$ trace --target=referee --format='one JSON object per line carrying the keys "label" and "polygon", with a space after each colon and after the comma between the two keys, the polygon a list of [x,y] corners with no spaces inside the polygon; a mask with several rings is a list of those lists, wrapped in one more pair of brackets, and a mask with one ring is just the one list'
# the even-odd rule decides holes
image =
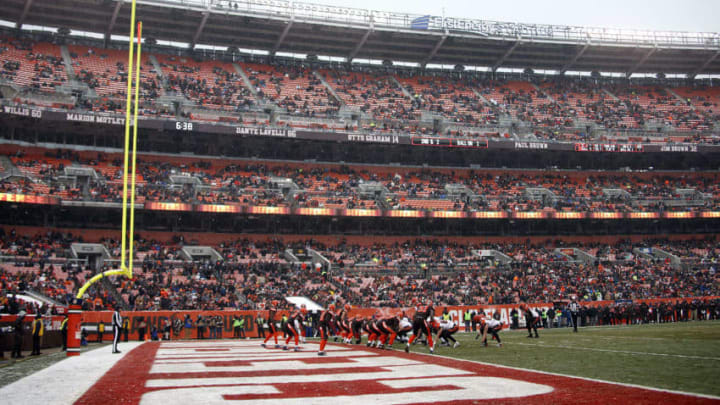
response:
{"label": "referee", "polygon": [[113,335],[113,349],[112,353],[122,353],[117,349],[117,345],[120,337],[120,333],[122,329],[123,320],[120,314],[120,308],[119,304],[116,304],[114,313],[112,317]]}
{"label": "referee", "polygon": [[572,300],[572,301],[569,305],[569,310],[570,310],[574,329],[573,332],[578,332],[578,323],[579,305],[577,301],[577,297],[573,295]]}

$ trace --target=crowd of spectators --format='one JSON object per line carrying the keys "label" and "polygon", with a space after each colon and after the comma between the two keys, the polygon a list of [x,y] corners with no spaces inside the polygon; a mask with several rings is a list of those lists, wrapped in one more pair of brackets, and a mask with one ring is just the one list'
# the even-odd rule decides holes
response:
{"label": "crowd of spectators", "polygon": [[[611,244],[565,242],[561,241],[484,243],[418,239],[389,243],[371,241],[328,245],[312,240],[286,242],[277,238],[262,241],[247,239],[230,240],[212,246],[222,256],[221,260],[184,260],[180,252],[186,241],[181,237],[164,242],[136,238],[134,278],[115,278],[112,284],[116,295],[100,284],[88,290],[84,303],[86,310],[109,309],[120,297],[131,308],[137,310],[182,309],[256,309],[269,300],[298,295],[306,296],[322,305],[339,300],[363,307],[381,306],[396,307],[407,306],[414,299],[431,299],[439,305],[507,304],[521,302],[554,302],[575,295],[586,301],[715,296],[720,295],[720,281],[717,270],[720,254],[714,238],[679,241],[652,239],[635,242],[624,240]],[[98,271],[107,270],[111,264],[93,270],[85,263],[68,259],[69,244],[83,240],[75,235],[53,232],[42,235],[22,236],[11,230],[0,235],[0,253],[4,258],[0,268],[0,280],[4,294],[33,290],[67,305],[83,283]],[[330,261],[330,266],[287,261],[285,249],[315,249]],[[105,238],[102,242],[115,258],[120,255],[120,243]],[[571,255],[572,248],[577,248],[596,258],[588,262]],[[642,253],[659,249],[676,256],[679,260]],[[484,252],[498,251],[510,258],[510,263]]]}
{"label": "crowd of spectators", "polygon": [[[497,171],[457,170],[453,171],[401,169],[386,167],[369,168],[335,165],[320,166],[276,163],[162,159],[142,156],[138,161],[137,178],[139,202],[150,201],[267,206],[328,208],[368,208],[473,211],[563,211],[586,212],[598,211],[631,212],[697,211],[719,209],[720,191],[717,176],[676,173],[638,174],[630,173]],[[117,202],[122,200],[122,162],[119,155],[99,154],[90,156],[62,150],[35,152],[29,155],[20,150],[10,159],[27,178],[0,182],[0,188],[17,193],[56,196],[70,200]],[[63,176],[65,167],[92,167],[99,178],[84,184],[69,185]],[[384,191],[377,196],[364,194],[360,187],[366,183],[380,184]],[[284,192],[277,179],[286,179],[298,187],[295,192]],[[447,190],[449,185],[466,187],[465,196]]]}
{"label": "crowd of spectators", "polygon": [[[496,125],[503,119],[513,119],[535,128],[536,136],[546,139],[568,139],[563,135],[587,136],[586,129],[590,124],[612,130],[653,130],[669,128],[688,136],[674,136],[671,140],[708,141],[707,134],[720,118],[720,93],[711,87],[668,84],[638,85],[633,82],[599,78],[533,77],[507,79],[466,72],[421,72],[405,69],[363,66],[315,69],[302,64],[279,60],[268,63],[234,63],[157,54],[160,71],[156,71],[148,56],[144,54],[140,84],[144,115],[172,116],[183,111],[167,111],[167,107],[155,107],[153,102],[167,90],[181,94],[201,108],[233,112],[260,111],[265,102],[275,103],[287,115],[306,117],[337,118],[340,107],[346,105],[363,115],[360,126],[368,130],[395,131],[439,135],[477,133],[479,128]],[[95,91],[98,97],[79,97],[78,107],[107,112],[122,112],[127,76],[124,52],[120,50],[68,45],[76,78]],[[68,80],[59,45],[12,38],[0,38],[0,54],[4,56],[0,69],[0,76],[21,86],[50,91]],[[441,129],[428,124],[438,114],[447,123],[464,129]],[[236,66],[245,71],[250,83],[241,78]],[[328,88],[316,74],[325,78]],[[201,113],[194,118],[204,119]]]}
{"label": "crowd of spectators", "polygon": [[64,63],[60,55],[59,48],[51,44],[42,43],[38,44],[28,40],[3,37],[0,37],[0,77],[23,87],[42,92],[55,92],[56,88],[67,81]]}

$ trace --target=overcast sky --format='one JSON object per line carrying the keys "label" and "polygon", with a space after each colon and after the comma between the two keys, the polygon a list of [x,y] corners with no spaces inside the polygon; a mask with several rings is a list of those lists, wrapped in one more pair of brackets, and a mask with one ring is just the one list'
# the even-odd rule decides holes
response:
{"label": "overcast sky", "polygon": [[706,32],[720,32],[720,0],[523,0],[361,0],[302,0],[311,3],[387,11],[437,15],[442,15],[443,6],[447,17],[462,17],[511,22],[555,24],[619,28]]}

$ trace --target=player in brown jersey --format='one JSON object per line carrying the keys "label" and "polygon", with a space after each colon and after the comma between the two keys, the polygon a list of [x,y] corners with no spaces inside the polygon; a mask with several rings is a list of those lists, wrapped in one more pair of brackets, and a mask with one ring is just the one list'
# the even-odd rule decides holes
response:
{"label": "player in brown jersey", "polygon": [[410,345],[416,339],[423,333],[427,334],[428,344],[430,348],[430,353],[434,354],[434,341],[433,343],[431,328],[428,320],[434,316],[434,308],[432,302],[428,302],[428,304],[419,308],[416,312],[413,318],[413,335],[409,340],[405,348],[406,353],[409,353]]}
{"label": "player in brown jersey", "polygon": [[302,324],[307,311],[304,307],[302,308],[296,308],[291,314],[288,320],[284,326],[284,331],[288,336],[283,347],[283,350],[289,350],[288,345],[290,341],[294,339],[295,346],[293,351],[300,351],[299,344],[299,339],[300,333],[299,328]]}
{"label": "player in brown jersey", "polygon": [[334,314],[335,308],[335,304],[330,304],[327,309],[322,312],[320,316],[318,326],[320,333],[320,338],[321,338],[319,350],[317,354],[320,356],[326,355],[324,349],[326,345],[328,338],[330,334],[330,328],[334,320],[335,315]]}
{"label": "player in brown jersey", "polygon": [[268,309],[267,319],[267,323],[269,327],[269,332],[263,343],[260,345],[265,348],[267,343],[273,337],[275,341],[275,348],[280,348],[277,337],[280,332],[277,330],[276,323],[276,317],[278,304],[279,304],[277,300],[273,300],[270,305]]}
{"label": "player in brown jersey", "polygon": [[335,319],[335,325],[337,329],[337,332],[341,338],[343,343],[351,343],[352,336],[352,332],[351,328],[350,323],[347,318],[351,307],[349,304],[345,304],[345,306],[336,314]]}
{"label": "player in brown jersey", "polygon": [[395,316],[387,316],[380,319],[376,321],[375,326],[376,330],[380,332],[378,348],[384,348],[386,343],[390,347],[392,346],[396,337],[399,324],[399,319]]}

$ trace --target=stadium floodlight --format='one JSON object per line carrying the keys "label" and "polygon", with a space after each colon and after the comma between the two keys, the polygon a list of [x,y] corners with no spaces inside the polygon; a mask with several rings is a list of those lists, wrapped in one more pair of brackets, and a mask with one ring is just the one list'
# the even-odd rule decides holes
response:
{"label": "stadium floodlight", "polygon": [[[81,299],[88,288],[97,281],[104,277],[114,275],[123,275],[129,278],[133,277],[134,214],[135,208],[137,129],[141,62],[142,22],[137,22],[137,49],[136,62],[133,61],[134,51],[136,8],[136,0],[132,0],[129,45],[128,73],[127,78],[128,83],[127,90],[125,128],[123,187],[121,237],[121,253],[120,268],[106,271],[95,275],[82,286],[76,295],[76,299]],[[131,144],[130,140],[131,112],[132,110],[132,154],[130,158],[130,150]],[[128,201],[128,182],[130,176],[130,201]],[[135,87],[133,93],[133,72],[135,72]],[[128,202],[130,210],[128,222]]]}

